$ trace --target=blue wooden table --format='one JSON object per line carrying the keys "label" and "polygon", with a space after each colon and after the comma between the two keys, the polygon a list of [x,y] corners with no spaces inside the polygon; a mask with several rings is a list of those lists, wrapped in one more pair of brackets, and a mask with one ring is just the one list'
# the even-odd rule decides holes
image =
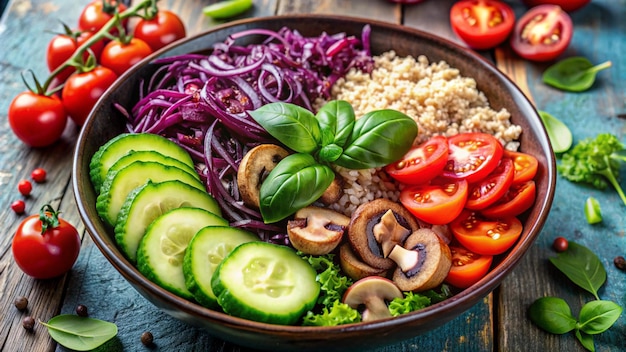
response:
{"label": "blue wooden table", "polygon": [[[131,288],[100,253],[84,230],[77,212],[70,184],[71,157],[77,132],[76,126],[69,124],[61,141],[47,149],[32,149],[25,146],[11,133],[6,117],[10,100],[24,88],[19,74],[29,68],[43,78],[47,73],[44,57],[47,43],[52,36],[49,31],[59,31],[58,19],[72,25],[87,0],[0,0],[0,5],[7,5],[0,21],[0,120],[3,132],[0,136],[0,218],[0,351],[64,351],[51,340],[43,326],[36,325],[34,332],[28,332],[20,326],[24,314],[11,305],[16,296],[27,296],[30,302],[27,314],[44,321],[60,313],[73,313],[78,304],[87,305],[91,316],[116,323],[119,329],[117,337],[102,347],[102,351],[148,351],[140,342],[142,332],[149,331],[154,335],[155,347],[150,351],[250,351],[212,337],[204,331],[187,325],[158,310]],[[600,191],[568,182],[559,176],[553,206],[544,229],[532,249],[499,288],[464,314],[432,332],[395,345],[379,348],[374,351],[585,351],[572,334],[552,335],[544,332],[532,324],[527,316],[528,307],[537,298],[549,295],[565,298],[576,314],[581,306],[593,297],[574,286],[547,261],[555,254],[550,245],[555,237],[562,236],[590,247],[601,259],[608,273],[608,281],[600,291],[600,298],[614,301],[626,308],[626,273],[613,266],[613,258],[619,255],[626,256],[626,208],[613,190]],[[583,93],[565,93],[544,85],[540,78],[547,65],[527,62],[518,58],[505,46],[483,54],[514,79],[539,108],[557,116],[569,126],[576,141],[610,131],[626,143],[626,0],[593,0],[588,6],[572,14],[575,29],[573,41],[564,56],[584,56],[596,63],[611,60],[613,65],[608,71],[600,73],[592,89]],[[48,172],[48,182],[36,188],[28,201],[27,214],[35,213],[44,203],[51,201],[63,211],[63,215],[83,233],[82,251],[71,273],[54,280],[36,280],[24,275],[14,263],[10,249],[12,235],[23,217],[13,213],[8,205],[16,198],[17,182],[27,177],[35,167],[44,167]],[[243,17],[299,12],[339,13],[394,22],[433,32],[458,42],[449,27],[448,12],[453,0],[427,0],[420,4],[402,7],[382,0],[255,0],[255,7]],[[162,0],[160,6],[171,9],[185,19],[188,34],[197,34],[215,24],[199,14],[199,10],[214,0]],[[609,331],[595,337],[596,351],[626,351],[626,313],[622,315]],[[583,204],[588,196],[596,197],[601,203],[604,220],[601,224],[588,225],[583,216]],[[527,9],[520,1],[507,0],[519,16]],[[621,186],[626,187],[626,168],[622,168]]]}

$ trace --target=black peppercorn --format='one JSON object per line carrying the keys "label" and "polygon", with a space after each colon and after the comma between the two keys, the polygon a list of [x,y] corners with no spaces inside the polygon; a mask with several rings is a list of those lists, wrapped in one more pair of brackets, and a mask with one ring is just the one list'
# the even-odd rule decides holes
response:
{"label": "black peppercorn", "polygon": [[23,296],[20,296],[16,298],[14,302],[15,307],[19,310],[22,311],[26,309],[28,305],[28,300],[27,298]]}
{"label": "black peppercorn", "polygon": [[88,315],[88,309],[85,305],[79,304],[76,308],[76,314],[79,316],[83,317],[87,317]]}
{"label": "black peppercorn", "polygon": [[23,327],[27,330],[31,330],[33,329],[35,325],[35,320],[30,316],[26,316],[28,317],[23,318],[22,323]]}
{"label": "black peppercorn", "polygon": [[622,270],[626,270],[626,259],[622,256],[618,256],[614,258],[614,264],[618,269]]}
{"label": "black peppercorn", "polygon": [[147,346],[151,346],[153,343],[153,335],[151,332],[147,331],[145,332],[143,332],[141,336],[141,341],[143,345]]}

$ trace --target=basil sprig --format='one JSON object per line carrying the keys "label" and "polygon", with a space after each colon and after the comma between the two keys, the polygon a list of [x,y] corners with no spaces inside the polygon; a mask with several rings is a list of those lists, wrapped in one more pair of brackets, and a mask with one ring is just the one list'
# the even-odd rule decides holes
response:
{"label": "basil sprig", "polygon": [[46,326],[51,337],[57,342],[63,346],[76,351],[89,351],[99,347],[117,335],[118,331],[116,324],[101,320],[69,314],[54,316],[47,323],[39,322],[43,325]]}
{"label": "basil sprig", "polygon": [[417,134],[417,124],[411,117],[394,110],[380,110],[369,112],[357,120],[352,106],[346,101],[337,100],[326,103],[316,114],[295,104],[278,102],[265,105],[253,111],[249,111],[250,116],[275,138],[287,147],[296,152],[297,156],[284,158],[267,176],[260,190],[260,209],[265,223],[271,223],[279,221],[317,200],[333,180],[334,174],[329,166],[332,163],[350,169],[364,169],[381,167],[400,159],[410,149]]}

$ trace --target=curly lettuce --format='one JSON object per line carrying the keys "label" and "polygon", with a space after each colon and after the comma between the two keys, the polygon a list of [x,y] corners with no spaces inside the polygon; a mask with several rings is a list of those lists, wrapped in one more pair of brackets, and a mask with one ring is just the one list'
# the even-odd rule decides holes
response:
{"label": "curly lettuce", "polygon": [[361,316],[359,312],[346,304],[340,302],[340,300],[335,300],[330,308],[326,307],[323,308],[321,313],[316,314],[310,310],[303,319],[303,325],[308,326],[333,326],[353,323],[357,323],[361,321]]}

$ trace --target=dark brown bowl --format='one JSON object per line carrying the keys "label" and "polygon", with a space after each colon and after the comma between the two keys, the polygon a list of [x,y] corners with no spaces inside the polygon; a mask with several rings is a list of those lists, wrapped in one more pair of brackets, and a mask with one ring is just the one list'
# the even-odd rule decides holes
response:
{"label": "dark brown bowl", "polygon": [[[197,326],[202,326],[212,335],[234,343],[259,349],[276,350],[341,350],[348,347],[355,349],[389,344],[413,337],[440,326],[472,307],[495,288],[514,268],[533,243],[544,224],[553,200],[555,185],[555,161],[547,135],[536,111],[516,85],[480,56],[441,38],[413,29],[393,24],[362,19],[332,16],[294,15],[245,20],[224,25],[197,36],[185,39],[172,45],[141,62],[114,84],[101,99],[82,129],[75,152],[73,185],[80,214],[92,238],[104,255],[138,292],[159,308],[176,318]],[[224,40],[228,35],[245,29],[262,28],[277,30],[284,26],[296,29],[304,35],[316,36],[325,31],[329,33],[343,32],[359,36],[365,24],[371,24],[371,47],[374,54],[393,49],[400,55],[426,55],[431,62],[442,60],[459,69],[462,75],[476,78],[479,89],[485,93],[494,109],[506,108],[511,113],[513,122],[523,127],[521,150],[538,157],[539,169],[536,177],[537,201],[525,218],[523,234],[513,248],[500,258],[491,271],[476,284],[445,301],[413,313],[382,321],[334,327],[309,327],[272,325],[241,319],[208,309],[174,295],[146,279],[124,256],[117,247],[113,236],[100,219],[95,208],[96,196],[89,179],[89,161],[98,148],[110,139],[123,131],[124,119],[112,105],[118,103],[125,107],[131,107],[136,99],[140,79],[154,73],[155,67],[149,63],[154,58],[207,50],[215,42]]]}

